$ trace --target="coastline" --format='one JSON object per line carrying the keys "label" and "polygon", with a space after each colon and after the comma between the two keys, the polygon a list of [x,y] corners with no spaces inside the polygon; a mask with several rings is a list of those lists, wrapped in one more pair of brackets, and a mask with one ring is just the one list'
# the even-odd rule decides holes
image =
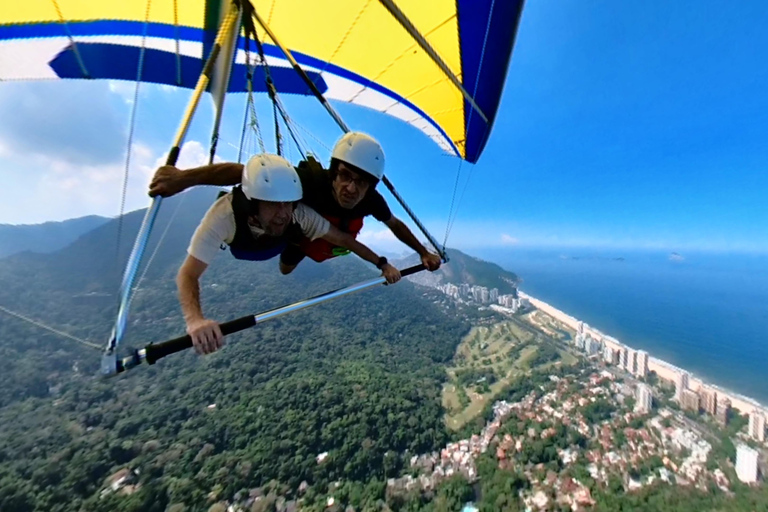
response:
{"label": "coastline", "polygon": [[[693,373],[682,368],[648,354],[648,370],[653,371],[661,378],[674,383],[683,371],[689,375],[688,388],[695,391],[700,389],[717,393],[717,396],[727,398],[731,403],[732,408],[738,409],[741,414],[750,414],[757,409],[768,421],[768,407],[752,398],[714,384],[706,382],[703,378],[697,376]],[[539,310],[577,331],[579,325],[583,324],[584,332],[615,350],[620,348],[625,349],[638,350],[597,329],[535,297],[518,290],[519,297],[526,299]]]}

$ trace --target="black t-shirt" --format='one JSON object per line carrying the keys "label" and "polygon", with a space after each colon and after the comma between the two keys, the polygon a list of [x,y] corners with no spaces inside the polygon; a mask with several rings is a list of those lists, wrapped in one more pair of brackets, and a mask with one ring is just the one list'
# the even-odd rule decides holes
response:
{"label": "black t-shirt", "polygon": [[302,202],[313,209],[322,216],[343,219],[352,219],[361,218],[370,215],[382,222],[388,222],[392,216],[391,211],[382,195],[376,190],[369,190],[362,200],[353,209],[347,209],[340,206],[334,198],[330,172],[318,166],[308,165],[303,162],[296,169],[301,181],[303,192]]}

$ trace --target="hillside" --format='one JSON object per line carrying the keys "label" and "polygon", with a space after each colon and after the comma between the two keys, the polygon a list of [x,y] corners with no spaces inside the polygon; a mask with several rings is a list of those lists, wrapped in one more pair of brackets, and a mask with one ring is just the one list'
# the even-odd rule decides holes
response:
{"label": "hillside", "polygon": [[[473,285],[484,286],[490,289],[495,288],[499,289],[500,294],[507,294],[512,292],[518,282],[518,275],[505,270],[496,264],[482,260],[464,253],[456,249],[448,249],[449,263],[442,266],[440,270],[434,273],[422,273],[410,278],[415,283],[433,287],[437,284],[446,283],[458,284],[466,283]],[[404,260],[400,263],[404,266],[418,263],[418,258],[414,255]]]}
{"label": "hillside", "polygon": [[0,258],[26,251],[42,253],[48,253],[56,251],[68,245],[82,235],[108,222],[108,218],[97,216],[87,216],[82,218],[71,219],[60,222],[51,222],[29,225],[18,225],[0,224]]}

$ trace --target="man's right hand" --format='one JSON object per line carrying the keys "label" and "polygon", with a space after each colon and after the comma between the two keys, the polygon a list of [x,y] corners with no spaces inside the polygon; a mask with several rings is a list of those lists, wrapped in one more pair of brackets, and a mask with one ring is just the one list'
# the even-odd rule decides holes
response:
{"label": "man's right hand", "polygon": [[149,195],[152,197],[158,196],[165,197],[170,197],[186,189],[184,181],[183,171],[173,166],[166,165],[158,168],[155,173],[150,184]]}
{"label": "man's right hand", "polygon": [[382,272],[382,276],[386,278],[387,284],[393,284],[397,282],[401,279],[401,274],[399,270],[391,264],[387,263],[381,268]]}
{"label": "man's right hand", "polygon": [[204,319],[195,320],[187,323],[187,333],[191,336],[195,350],[198,354],[205,355],[212,353],[219,349],[223,346],[223,335],[219,325],[215,320]]}

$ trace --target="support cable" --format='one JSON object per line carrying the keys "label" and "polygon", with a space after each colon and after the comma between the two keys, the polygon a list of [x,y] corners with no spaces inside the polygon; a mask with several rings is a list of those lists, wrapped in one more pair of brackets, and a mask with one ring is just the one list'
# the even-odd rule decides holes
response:
{"label": "support cable", "polygon": [[116,265],[119,261],[120,249],[123,225],[123,218],[127,194],[132,146],[138,108],[139,92],[143,71],[146,46],[146,39],[149,21],[149,16],[151,4],[151,0],[148,0],[145,15],[145,20],[138,62],[137,69],[136,81],[129,124],[129,129],[123,178],[116,239],[116,252],[115,257]]}
{"label": "support cable", "polygon": [[460,179],[462,165],[464,160],[459,157],[459,163],[457,167],[456,179],[454,184],[450,206],[446,224],[446,230],[443,243],[443,247],[446,248],[450,230],[451,216],[453,212],[456,196]]}
{"label": "support cable", "polygon": [[12,311],[0,305],[0,311],[16,318],[24,321],[62,337],[69,339],[98,350],[103,349],[100,345],[83,339],[56,329],[18,313]]}
{"label": "support cable", "polygon": [[[380,0],[381,3],[411,36],[427,54],[431,59],[449,79],[486,123],[488,123],[488,118],[483,112],[477,104],[474,99],[464,87],[456,76],[447,65],[426,39],[392,0]],[[489,15],[489,23],[491,18]]]}
{"label": "support cable", "polygon": [[66,34],[70,42],[72,49],[81,71],[83,78],[90,79],[91,77],[90,73],[88,72],[83,59],[79,51],[76,43],[69,28],[68,24],[56,0],[52,0],[52,2],[59,18],[59,22],[63,25]]}
{"label": "support cable", "polygon": [[[456,219],[464,196],[467,189],[475,166],[471,166],[469,173],[455,210],[453,219],[449,218],[445,239],[446,243]],[[495,0],[492,0],[482,46],[478,69],[481,70],[484,62],[490,29],[491,20],[493,17],[493,13],[495,5]],[[475,111],[470,109],[466,126],[468,129],[471,125],[472,118]],[[479,86],[480,72],[478,72],[475,82],[474,90],[475,94]],[[491,127],[486,118],[484,137]],[[457,185],[458,183],[458,175],[457,177]]]}

